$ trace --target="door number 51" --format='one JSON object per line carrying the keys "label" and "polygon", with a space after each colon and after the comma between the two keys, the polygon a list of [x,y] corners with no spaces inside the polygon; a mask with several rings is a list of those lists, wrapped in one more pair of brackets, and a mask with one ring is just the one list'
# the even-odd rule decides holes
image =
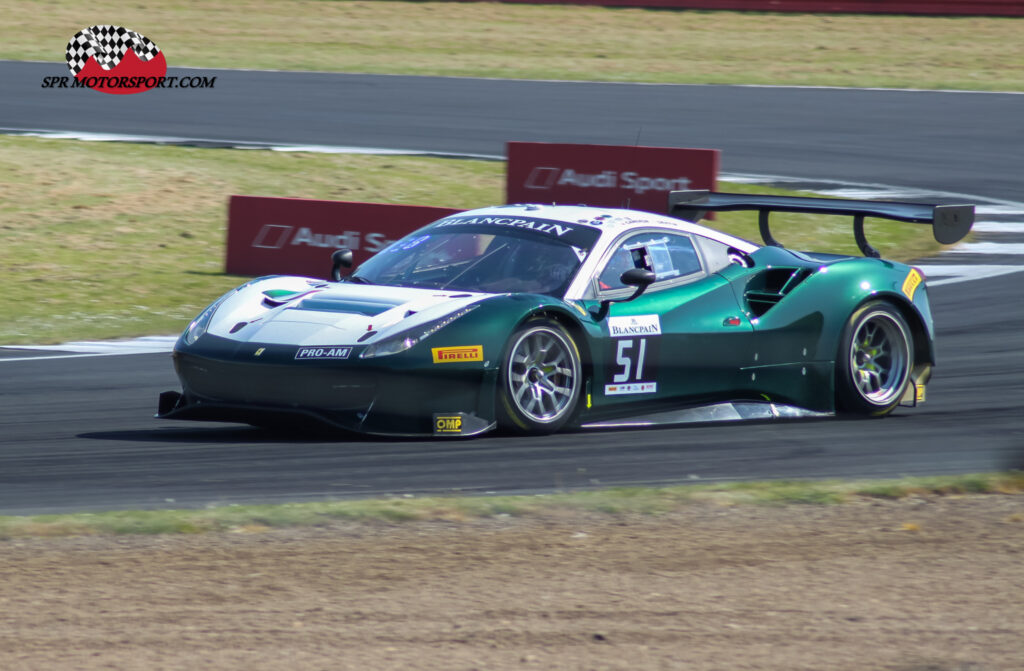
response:
{"label": "door number 51", "polygon": [[639,338],[634,353],[634,339],[628,339],[618,340],[616,356],[616,363],[620,368],[619,372],[615,373],[613,377],[613,383],[625,383],[631,381],[642,382],[644,368],[647,342],[646,338]]}

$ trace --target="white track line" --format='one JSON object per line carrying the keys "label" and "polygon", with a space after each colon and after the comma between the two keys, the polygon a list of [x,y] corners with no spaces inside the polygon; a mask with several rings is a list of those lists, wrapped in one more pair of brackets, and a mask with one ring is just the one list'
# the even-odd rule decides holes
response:
{"label": "white track line", "polygon": [[971,242],[973,243],[965,243],[944,252],[942,256],[952,255],[973,254],[996,255],[1024,255],[1024,243]]}
{"label": "white track line", "polygon": [[147,353],[134,350],[133,351],[97,353],[77,354],[51,355],[23,357],[6,357],[0,358],[0,364],[14,362],[64,359],[87,358],[100,357]]}
{"label": "white track line", "polygon": [[976,214],[997,215],[1024,215],[1024,204],[1008,202],[996,205],[985,204],[977,205],[975,210]]}
{"label": "white track line", "polygon": [[[972,265],[918,264],[914,266],[923,271],[926,277],[927,286],[932,287],[1000,276],[1024,271],[1024,266],[1002,265]],[[941,277],[936,281],[935,277]]]}
{"label": "white track line", "polygon": [[26,350],[46,352],[68,352],[72,354],[63,354],[21,357],[0,358],[0,362],[22,361],[100,356],[108,356],[134,354],[165,353],[171,352],[178,336],[148,336],[130,340],[98,341],[81,341],[55,345],[28,345],[0,346],[0,349],[17,350]]}
{"label": "white track line", "polygon": [[[854,182],[843,180],[801,176],[752,174],[748,173],[720,173],[719,180],[753,183],[766,183],[770,182],[787,183],[831,184],[840,187],[860,190],[877,194],[894,190],[911,191],[910,187],[896,187],[892,185],[873,183]],[[925,192],[931,197],[939,197],[955,199],[963,199],[965,203],[985,203],[976,206],[976,214],[1024,214],[1024,203],[1002,199],[942,190],[929,190]]]}
{"label": "white track line", "polygon": [[119,352],[130,350],[141,353],[170,351],[177,340],[177,336],[166,335],[168,336],[148,336],[127,340],[99,341],[79,341],[53,345],[5,346],[5,348],[26,349],[41,351],[63,351],[93,354],[94,353]]}
{"label": "white track line", "polygon": [[185,145],[208,144],[213,146],[240,149],[339,154],[405,155],[505,161],[505,157],[500,155],[440,152],[408,149],[395,149],[336,145],[286,144],[259,142],[241,140],[152,135],[106,133],[41,129],[27,130],[5,127],[0,127],[0,134],[5,134],[52,139],[69,139],[96,142],[130,142],[152,144],[166,144]]}
{"label": "white track line", "polygon": [[1024,233],[1024,221],[1012,222],[978,221],[974,223],[971,230],[974,232],[989,233]]}

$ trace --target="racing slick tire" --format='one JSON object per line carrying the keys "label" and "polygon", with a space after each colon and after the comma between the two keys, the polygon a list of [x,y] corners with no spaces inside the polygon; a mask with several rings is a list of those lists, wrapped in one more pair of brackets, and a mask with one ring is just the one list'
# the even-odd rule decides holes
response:
{"label": "racing slick tire", "polygon": [[538,435],[552,433],[564,426],[574,414],[580,397],[583,382],[579,351],[572,338],[558,322],[548,319],[533,319],[525,323],[514,332],[504,352],[500,370],[497,409],[498,424],[501,429],[514,433]]}
{"label": "racing slick tire", "polygon": [[836,361],[836,406],[839,413],[876,417],[885,416],[898,406],[910,381],[913,364],[913,348],[910,328],[900,312],[887,301],[873,301],[863,305],[852,313],[842,333]]}

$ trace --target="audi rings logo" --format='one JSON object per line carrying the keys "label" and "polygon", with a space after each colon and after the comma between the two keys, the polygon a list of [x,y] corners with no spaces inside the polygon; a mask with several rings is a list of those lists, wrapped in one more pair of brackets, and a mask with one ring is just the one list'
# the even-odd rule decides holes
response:
{"label": "audi rings logo", "polygon": [[42,88],[88,88],[105,93],[122,95],[140,93],[155,88],[213,88],[217,77],[193,76],[167,76],[167,64],[164,55],[157,45],[144,35],[125,27],[113,25],[95,25],[83,29],[74,35],[66,46],[66,59],[71,76],[48,76],[43,78]]}
{"label": "audi rings logo", "polygon": [[524,183],[525,188],[530,189],[550,189],[557,179],[562,169],[555,167],[534,167]]}
{"label": "audi rings logo", "polygon": [[265,224],[260,230],[252,243],[252,247],[256,248],[271,249],[280,249],[285,245],[289,238],[293,227],[285,225]]}

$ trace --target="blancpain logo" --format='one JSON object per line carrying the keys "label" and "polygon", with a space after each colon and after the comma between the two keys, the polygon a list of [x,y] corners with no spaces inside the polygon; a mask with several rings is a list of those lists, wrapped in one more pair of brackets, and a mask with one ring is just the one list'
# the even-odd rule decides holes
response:
{"label": "blancpain logo", "polygon": [[684,176],[674,178],[643,176],[634,171],[621,172],[610,170],[605,170],[598,173],[590,173],[578,172],[570,168],[546,167],[534,167],[523,186],[529,189],[547,190],[556,186],[571,185],[580,188],[613,189],[617,188],[627,190],[639,195],[649,191],[661,191],[684,190],[689,188],[690,180]]}
{"label": "blancpain logo", "polygon": [[529,229],[544,233],[553,234],[560,237],[573,230],[572,226],[539,220],[510,217],[488,216],[477,216],[475,217],[456,217],[443,219],[434,224],[438,227],[458,225],[487,225],[506,226]]}
{"label": "blancpain logo", "polygon": [[660,317],[655,315],[645,315],[614,317],[608,319],[610,337],[619,337],[661,335]]}
{"label": "blancpain logo", "polygon": [[376,253],[392,242],[384,233],[368,233],[364,235],[358,231],[348,231],[338,234],[314,232],[310,227],[300,227],[292,236],[293,226],[265,224],[257,234],[252,243],[252,247],[266,249],[279,249],[287,245],[300,245],[321,248],[336,249],[345,248]]}

